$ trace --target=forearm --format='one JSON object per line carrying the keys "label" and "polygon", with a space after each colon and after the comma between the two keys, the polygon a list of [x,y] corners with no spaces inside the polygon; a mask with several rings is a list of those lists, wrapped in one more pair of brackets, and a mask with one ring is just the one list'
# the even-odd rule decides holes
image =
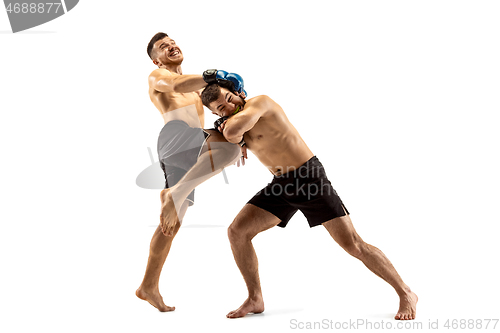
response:
{"label": "forearm", "polygon": [[255,114],[251,115],[245,114],[243,112],[229,118],[225,125],[224,130],[224,135],[227,141],[233,143],[239,143],[243,139],[243,135],[254,127],[260,117]]}
{"label": "forearm", "polygon": [[156,86],[156,90],[163,92],[167,92],[184,93],[194,92],[204,88],[207,84],[206,83],[201,75],[182,75],[174,78],[168,77],[158,80]]}

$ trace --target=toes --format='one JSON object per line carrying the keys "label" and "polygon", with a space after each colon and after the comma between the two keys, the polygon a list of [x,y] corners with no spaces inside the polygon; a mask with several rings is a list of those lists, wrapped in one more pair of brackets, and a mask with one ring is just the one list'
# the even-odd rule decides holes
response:
{"label": "toes", "polygon": [[242,317],[241,313],[236,310],[231,312],[227,315],[227,318],[237,318]]}
{"label": "toes", "polygon": [[167,312],[174,311],[175,309],[175,307],[166,306],[165,304],[165,306],[160,309],[159,308],[160,312]]}
{"label": "toes", "polygon": [[403,313],[399,312],[395,315],[394,319],[399,320],[412,320],[416,318],[416,314],[414,313]]}
{"label": "toes", "polygon": [[398,312],[394,318],[397,320],[409,320],[414,319],[414,316],[410,315],[412,314],[400,313]]}

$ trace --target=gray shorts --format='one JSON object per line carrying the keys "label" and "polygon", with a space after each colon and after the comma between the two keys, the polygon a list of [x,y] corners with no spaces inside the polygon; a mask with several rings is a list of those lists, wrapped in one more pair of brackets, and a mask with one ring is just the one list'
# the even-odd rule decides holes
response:
{"label": "gray shorts", "polygon": [[[164,172],[165,178],[165,188],[168,188],[176,184],[196,162],[206,141],[210,134],[200,128],[194,128],[189,126],[186,122],[178,120],[173,120],[164,125],[159,135],[157,147],[160,164]],[[194,189],[189,195],[187,199],[190,206],[194,204]]]}

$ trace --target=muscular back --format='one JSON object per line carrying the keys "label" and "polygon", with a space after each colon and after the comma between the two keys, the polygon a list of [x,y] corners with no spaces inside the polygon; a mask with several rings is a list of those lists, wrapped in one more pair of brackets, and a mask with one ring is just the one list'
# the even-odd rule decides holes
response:
{"label": "muscular back", "polygon": [[149,95],[151,100],[162,116],[165,123],[166,123],[172,120],[180,120],[185,121],[190,127],[204,127],[204,111],[199,92],[194,92],[182,93],[171,91],[161,91],[154,89],[159,77],[166,78],[173,78],[182,76],[164,69],[156,69],[149,77]]}
{"label": "muscular back", "polygon": [[304,141],[298,132],[288,119],[280,106],[270,98],[266,96],[258,96],[247,101],[243,112],[252,112],[252,109],[259,108],[264,108],[262,115],[252,128],[243,135],[247,146],[268,169],[274,174],[278,174],[285,173],[299,167],[312,157],[313,154]]}

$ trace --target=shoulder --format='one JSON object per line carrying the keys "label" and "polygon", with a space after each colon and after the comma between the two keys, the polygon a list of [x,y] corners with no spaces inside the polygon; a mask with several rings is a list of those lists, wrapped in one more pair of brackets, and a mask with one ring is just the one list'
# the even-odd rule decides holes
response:
{"label": "shoulder", "polygon": [[271,104],[275,103],[269,96],[265,95],[259,95],[248,100],[247,102],[249,102],[253,105],[257,105],[262,107],[266,106],[270,106]]}
{"label": "shoulder", "polygon": [[158,68],[154,70],[153,70],[149,76],[149,78],[155,78],[169,76],[173,76],[173,74],[169,71],[163,68]]}
{"label": "shoulder", "polygon": [[273,111],[275,103],[271,98],[266,95],[260,95],[247,100],[246,106],[247,110],[252,110],[251,113],[254,114],[258,114],[262,117],[268,115],[270,111],[271,112]]}
{"label": "shoulder", "polygon": [[151,72],[151,73],[148,78],[148,82],[150,87],[156,89],[157,84],[162,80],[173,78],[174,76],[171,72],[167,70],[162,68],[158,68]]}

